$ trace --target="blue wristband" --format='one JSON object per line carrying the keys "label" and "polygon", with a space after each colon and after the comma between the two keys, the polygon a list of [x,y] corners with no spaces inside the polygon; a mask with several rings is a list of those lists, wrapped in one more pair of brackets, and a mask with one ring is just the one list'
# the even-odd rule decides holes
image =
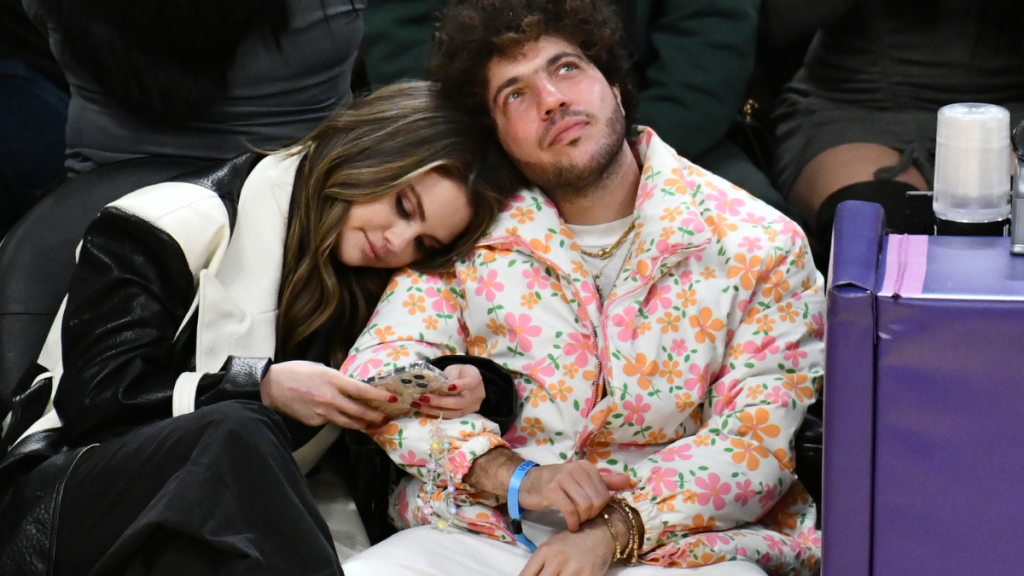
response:
{"label": "blue wristband", "polygon": [[525,546],[532,552],[536,550],[536,545],[526,537],[522,530],[521,516],[521,512],[519,504],[519,491],[521,483],[527,472],[533,467],[539,465],[535,462],[531,461],[523,461],[514,472],[510,480],[508,490],[507,503],[510,519],[511,530],[516,540]]}

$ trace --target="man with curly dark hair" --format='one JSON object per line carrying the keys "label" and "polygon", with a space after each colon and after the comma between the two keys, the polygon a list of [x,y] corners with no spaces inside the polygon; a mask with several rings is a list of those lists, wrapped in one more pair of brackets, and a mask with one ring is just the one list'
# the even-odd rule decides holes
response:
{"label": "man with curly dark hair", "polygon": [[676,154],[653,130],[630,124],[635,106],[616,13],[602,0],[453,0],[438,32],[432,73],[447,99],[476,115],[535,187],[516,196],[477,249],[449,273],[397,275],[341,370],[357,378],[416,359],[456,353],[486,356],[511,371],[523,404],[514,426],[503,435],[496,424],[476,415],[446,421],[443,398],[376,431],[375,439],[408,474],[393,497],[392,514],[404,530],[344,565],[348,576],[469,574],[678,576],[812,574],[821,556],[815,505],[793,473],[792,439],[814,397],[823,366],[821,277],[813,267],[802,231],[785,216]]}

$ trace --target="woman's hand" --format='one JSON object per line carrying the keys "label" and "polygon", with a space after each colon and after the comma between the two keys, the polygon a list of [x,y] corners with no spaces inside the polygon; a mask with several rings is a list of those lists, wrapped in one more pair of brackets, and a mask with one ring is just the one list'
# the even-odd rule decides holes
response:
{"label": "woman's hand", "polygon": [[435,394],[429,394],[420,397],[418,402],[414,402],[411,406],[424,414],[432,416],[442,416],[446,418],[456,418],[478,412],[486,395],[481,375],[478,369],[472,365],[456,364],[444,368],[444,373],[451,381],[447,394],[443,395]]}
{"label": "woman's hand", "polygon": [[[603,576],[607,572],[614,556],[614,542],[603,518],[595,518],[585,523],[578,532],[562,532],[552,537],[537,548],[519,576]],[[619,532],[621,540],[627,532]],[[609,514],[613,519],[619,514]]]}
{"label": "woman's hand", "polygon": [[385,415],[364,405],[364,401],[396,402],[397,398],[386,391],[345,376],[338,371],[318,363],[302,361],[291,361],[272,365],[261,384],[261,397],[264,404],[309,426],[317,426],[332,422],[344,428],[360,430],[379,426],[386,421]]}

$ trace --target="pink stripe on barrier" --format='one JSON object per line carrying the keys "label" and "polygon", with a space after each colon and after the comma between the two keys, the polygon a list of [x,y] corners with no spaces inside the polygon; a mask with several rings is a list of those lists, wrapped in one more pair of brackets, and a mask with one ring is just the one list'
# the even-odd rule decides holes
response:
{"label": "pink stripe on barrier", "polygon": [[885,274],[882,289],[878,296],[890,296],[895,294],[902,296],[914,296],[922,294],[927,268],[928,236],[920,235],[889,235],[888,240]]}

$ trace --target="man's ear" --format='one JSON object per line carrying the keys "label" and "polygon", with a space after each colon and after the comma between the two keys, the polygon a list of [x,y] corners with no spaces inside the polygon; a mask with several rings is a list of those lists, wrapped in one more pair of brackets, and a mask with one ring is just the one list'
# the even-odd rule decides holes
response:
{"label": "man's ear", "polygon": [[623,114],[625,113],[624,109],[622,105],[621,92],[618,86],[611,86],[612,90],[619,107]]}

